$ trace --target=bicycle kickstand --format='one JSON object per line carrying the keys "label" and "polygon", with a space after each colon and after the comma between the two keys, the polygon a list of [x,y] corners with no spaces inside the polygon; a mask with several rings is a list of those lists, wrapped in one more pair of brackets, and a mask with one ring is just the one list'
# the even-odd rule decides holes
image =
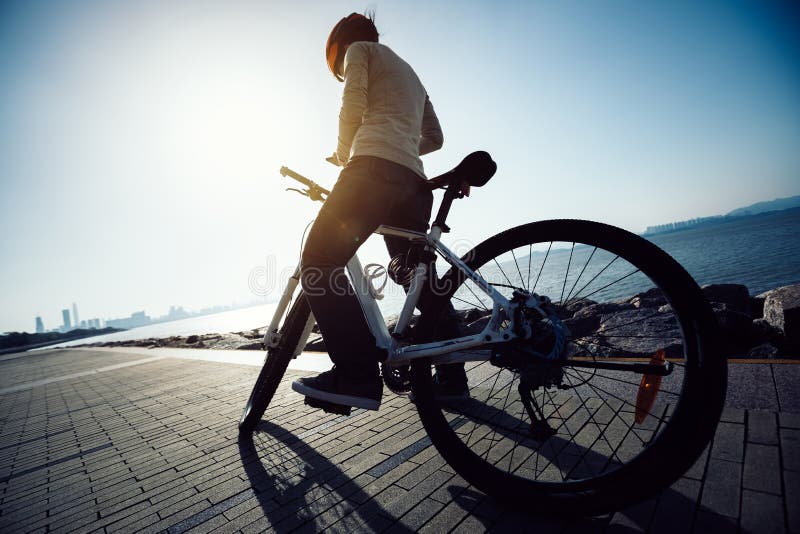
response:
{"label": "bicycle kickstand", "polygon": [[531,388],[521,379],[518,389],[521,400],[531,420],[531,434],[534,439],[538,441],[544,441],[556,433],[556,430],[550,427],[541,409],[532,394]]}

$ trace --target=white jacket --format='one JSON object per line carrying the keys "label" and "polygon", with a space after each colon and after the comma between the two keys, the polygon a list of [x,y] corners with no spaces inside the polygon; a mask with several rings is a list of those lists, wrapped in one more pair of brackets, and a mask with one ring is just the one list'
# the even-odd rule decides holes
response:
{"label": "white jacket", "polygon": [[374,42],[359,41],[351,44],[347,49],[344,60],[344,89],[339,120],[339,136],[336,154],[340,162],[344,163],[354,156],[376,156],[406,166],[425,179],[424,170],[420,155],[439,149],[443,142],[442,131],[432,105],[422,84],[413,69],[387,46]]}

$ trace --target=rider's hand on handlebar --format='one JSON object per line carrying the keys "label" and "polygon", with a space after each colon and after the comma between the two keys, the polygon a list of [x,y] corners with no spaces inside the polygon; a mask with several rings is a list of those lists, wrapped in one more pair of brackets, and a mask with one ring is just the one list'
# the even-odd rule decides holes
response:
{"label": "rider's hand on handlebar", "polygon": [[339,159],[337,153],[334,152],[332,155],[326,158],[326,161],[336,166],[344,166],[344,165]]}

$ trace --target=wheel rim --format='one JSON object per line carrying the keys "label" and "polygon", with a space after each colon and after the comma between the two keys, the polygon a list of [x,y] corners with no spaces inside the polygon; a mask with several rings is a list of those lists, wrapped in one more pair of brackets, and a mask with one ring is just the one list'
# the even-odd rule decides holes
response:
{"label": "wheel rim", "polygon": [[[466,261],[508,299],[515,288],[550,296],[563,323],[571,332],[562,356],[574,365],[563,365],[560,381],[547,376],[548,372],[496,367],[487,361],[492,349],[475,350],[485,361],[466,363],[471,400],[450,402],[430,400],[452,428],[453,436],[480,460],[505,475],[553,488],[586,488],[598,480],[612,478],[622,467],[637,462],[644,450],[655,448],[663,435],[674,433],[684,411],[679,408],[698,358],[691,319],[675,311],[684,309],[683,296],[673,288],[676,264],[664,255],[653,257],[653,250],[637,251],[623,257],[614,236],[603,237],[588,231],[592,223],[585,223],[547,238],[520,242],[511,238],[503,250],[483,250]],[[458,288],[448,296],[471,334],[481,330],[492,303],[471,281],[449,276]],[[654,380],[642,380],[643,374],[579,367],[580,362],[658,363],[659,356],[665,356],[673,366],[672,374],[661,378],[653,396]],[[527,409],[519,391],[520,382],[535,383],[535,379],[559,383],[570,388],[540,387],[532,391],[533,409]],[[530,413],[548,424],[532,428]]]}

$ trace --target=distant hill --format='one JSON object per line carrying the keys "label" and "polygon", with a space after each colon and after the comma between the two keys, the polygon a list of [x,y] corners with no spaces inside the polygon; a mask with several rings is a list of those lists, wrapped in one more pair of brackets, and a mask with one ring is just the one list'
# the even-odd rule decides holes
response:
{"label": "distant hill", "polygon": [[753,215],[765,212],[782,210],[800,207],[800,195],[791,197],[775,199],[770,201],[764,201],[730,211],[726,216],[731,217]]}
{"label": "distant hill", "polygon": [[743,217],[761,216],[772,212],[776,212],[788,210],[800,210],[800,195],[790,197],[777,199],[770,201],[763,201],[744,207],[736,209],[724,215],[717,215],[708,217],[704,217],[652,226],[647,227],[645,231],[642,235],[646,236],[663,233],[672,232],[703,225],[704,226],[728,221]]}

